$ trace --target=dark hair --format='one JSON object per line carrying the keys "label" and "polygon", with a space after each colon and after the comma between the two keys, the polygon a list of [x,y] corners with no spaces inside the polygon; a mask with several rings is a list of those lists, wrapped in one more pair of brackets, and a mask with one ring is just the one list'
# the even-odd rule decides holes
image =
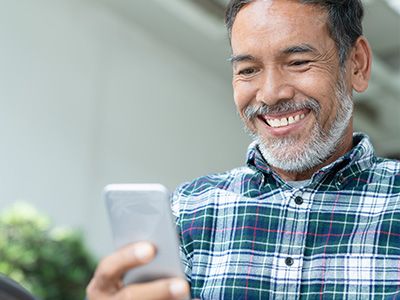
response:
{"label": "dark hair", "polygon": [[[298,0],[300,3],[317,5],[320,6],[326,10],[328,14],[328,22],[327,20],[328,29],[332,38],[335,42],[339,53],[339,60],[342,66],[343,65],[348,55],[350,49],[361,35],[363,31],[362,26],[362,22],[364,11],[361,0]],[[236,17],[238,13],[245,5],[254,1],[255,0],[231,0],[227,7],[225,17],[225,23],[228,30],[229,38],[231,38],[232,28]]]}

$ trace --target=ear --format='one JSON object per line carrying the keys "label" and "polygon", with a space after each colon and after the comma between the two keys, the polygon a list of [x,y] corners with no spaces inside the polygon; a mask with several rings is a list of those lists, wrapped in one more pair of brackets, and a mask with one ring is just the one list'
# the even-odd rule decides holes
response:
{"label": "ear", "polygon": [[352,88],[358,92],[363,92],[367,89],[371,74],[372,56],[372,51],[370,46],[368,42],[365,37],[362,36],[357,39],[351,53],[350,62],[350,72],[351,76]]}

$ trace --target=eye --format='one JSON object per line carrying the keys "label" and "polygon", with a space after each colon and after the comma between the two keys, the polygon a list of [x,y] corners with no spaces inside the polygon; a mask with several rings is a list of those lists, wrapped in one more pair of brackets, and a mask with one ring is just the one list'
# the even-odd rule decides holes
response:
{"label": "eye", "polygon": [[297,60],[292,62],[291,61],[290,66],[303,66],[308,64],[312,61],[308,60]]}
{"label": "eye", "polygon": [[240,75],[246,76],[250,76],[256,73],[257,73],[258,69],[253,67],[248,67],[250,68],[246,68],[238,71],[237,74]]}

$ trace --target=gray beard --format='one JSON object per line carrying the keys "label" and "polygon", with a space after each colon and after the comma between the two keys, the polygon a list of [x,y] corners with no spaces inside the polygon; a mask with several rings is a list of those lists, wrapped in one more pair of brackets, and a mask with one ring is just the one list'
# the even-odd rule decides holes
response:
{"label": "gray beard", "polygon": [[[316,114],[316,122],[308,139],[303,141],[298,136],[294,136],[264,140],[254,132],[251,133],[252,138],[257,141],[260,150],[264,158],[271,166],[293,173],[303,172],[311,169],[327,160],[334,153],[341,141],[350,122],[353,110],[353,103],[351,95],[347,94],[345,82],[341,73],[335,93],[338,104],[337,114],[329,130],[326,133],[318,122],[319,106],[318,102],[313,99],[308,99],[305,104],[299,106],[310,107],[312,112]],[[291,105],[288,101],[280,109],[278,104],[277,110],[283,111],[291,109]],[[246,109],[245,115],[251,118],[251,113],[256,114],[256,108],[249,107],[249,110]]]}

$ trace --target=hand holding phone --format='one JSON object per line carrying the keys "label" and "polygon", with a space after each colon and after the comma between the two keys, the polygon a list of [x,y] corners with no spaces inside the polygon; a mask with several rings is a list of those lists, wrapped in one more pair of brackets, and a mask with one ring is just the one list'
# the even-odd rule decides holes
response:
{"label": "hand holding phone", "polygon": [[188,283],[183,278],[176,278],[162,279],[144,283],[138,283],[127,285],[121,285],[121,279],[123,274],[130,269],[142,266],[148,263],[155,257],[156,253],[155,249],[151,244],[144,242],[138,242],[124,247],[118,250],[101,260],[94,275],[87,288],[87,300],[121,300],[132,299],[151,300],[170,299],[179,300],[188,299],[190,292]]}
{"label": "hand holding phone", "polygon": [[[190,290],[181,265],[179,256],[177,235],[171,212],[168,192],[162,185],[154,184],[137,185],[133,184],[108,185],[104,191],[104,195],[110,219],[115,245],[118,249],[100,262],[94,276],[87,288],[88,300],[125,299],[140,299],[144,300],[159,299],[189,299]],[[124,276],[123,285],[120,279]]]}

